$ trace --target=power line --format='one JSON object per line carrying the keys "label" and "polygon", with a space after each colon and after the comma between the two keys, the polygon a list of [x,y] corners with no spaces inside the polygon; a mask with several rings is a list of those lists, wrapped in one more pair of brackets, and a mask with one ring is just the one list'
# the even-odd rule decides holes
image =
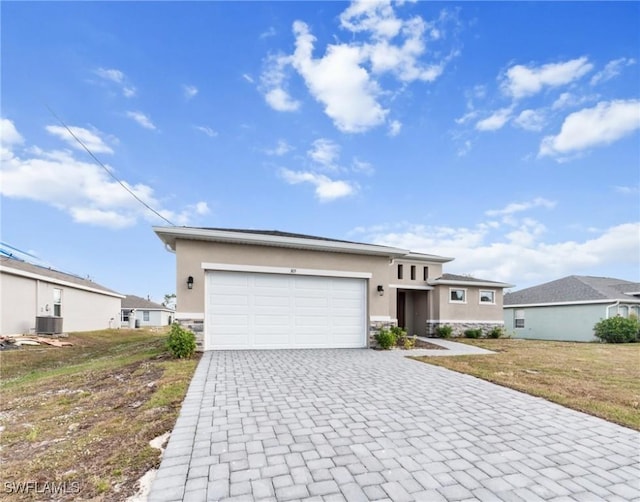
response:
{"label": "power line", "polygon": [[105,170],[109,175],[111,177],[134,198],[145,207],[171,226],[175,226],[174,224],[161,214],[136,195],[127,185],[114,175],[112,171],[107,168],[93,153],[73,132],[66,124],[47,104],[44,105],[55,118],[67,131],[83,148],[97,164]]}

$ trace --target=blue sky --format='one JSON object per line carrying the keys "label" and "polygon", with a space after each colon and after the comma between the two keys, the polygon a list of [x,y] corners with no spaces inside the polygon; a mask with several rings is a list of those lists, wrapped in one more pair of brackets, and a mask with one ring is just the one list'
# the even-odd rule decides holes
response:
{"label": "blue sky", "polygon": [[636,2],[461,2],[160,2],[2,2],[2,242],[37,257],[42,263],[92,279],[115,290],[159,299],[175,290],[175,257],[165,250],[150,226],[165,224],[136,201],[91,159],[47,108],[52,109],[118,179],[175,225],[279,230],[395,246],[457,258],[445,270],[516,284],[517,289],[572,274],[612,276],[640,282],[640,4]]}

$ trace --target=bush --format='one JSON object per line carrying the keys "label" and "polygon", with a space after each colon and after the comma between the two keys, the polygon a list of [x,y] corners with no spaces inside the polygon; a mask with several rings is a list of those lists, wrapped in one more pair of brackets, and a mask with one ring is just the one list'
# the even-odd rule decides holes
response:
{"label": "bush", "polygon": [[442,326],[437,326],[435,330],[436,335],[441,338],[450,338],[453,330],[451,326],[447,325],[440,325]]}
{"label": "bush", "polygon": [[181,327],[178,323],[174,323],[171,327],[166,343],[166,348],[174,358],[191,358],[195,352],[196,348],[195,334],[190,331]]}
{"label": "bush", "polygon": [[495,326],[487,333],[487,337],[490,338],[496,339],[500,338],[504,335],[504,331],[502,327],[496,326]]}
{"label": "bush", "polygon": [[374,335],[374,338],[378,344],[380,348],[384,350],[388,350],[396,344],[396,335],[391,331],[386,329],[382,329]]}
{"label": "bush", "polygon": [[396,326],[391,326],[390,331],[395,337],[394,345],[401,347],[405,346],[407,339],[407,332],[400,327]]}
{"label": "bush", "polygon": [[474,328],[476,329],[469,329],[465,330],[464,334],[466,338],[470,338],[475,339],[480,338],[482,335],[482,330],[478,328]]}
{"label": "bush", "polygon": [[412,338],[406,337],[404,339],[403,345],[402,345],[405,350],[409,350],[414,348],[416,343],[417,337],[414,335]]}
{"label": "bush", "polygon": [[628,318],[618,317],[612,317],[598,322],[594,327],[594,333],[597,338],[606,343],[624,343],[640,341],[640,324],[637,318],[632,317]]}

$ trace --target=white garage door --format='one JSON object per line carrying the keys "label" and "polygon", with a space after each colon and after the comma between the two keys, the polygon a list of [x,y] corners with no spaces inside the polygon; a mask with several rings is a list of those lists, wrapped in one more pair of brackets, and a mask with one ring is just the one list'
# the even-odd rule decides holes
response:
{"label": "white garage door", "polygon": [[361,279],[220,271],[209,271],[207,275],[205,337],[205,349],[266,349],[289,348],[353,348],[366,346],[366,324],[365,280]]}

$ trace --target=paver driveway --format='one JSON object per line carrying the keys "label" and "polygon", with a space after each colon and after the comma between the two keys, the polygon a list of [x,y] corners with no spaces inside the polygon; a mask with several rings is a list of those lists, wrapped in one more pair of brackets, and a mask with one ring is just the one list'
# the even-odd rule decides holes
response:
{"label": "paver driveway", "polygon": [[198,367],[151,492],[149,501],[198,500],[390,500],[394,501],[483,500],[531,501],[540,500],[640,500],[639,433],[478,379],[388,353],[364,349],[343,350],[230,351],[205,353]]}

